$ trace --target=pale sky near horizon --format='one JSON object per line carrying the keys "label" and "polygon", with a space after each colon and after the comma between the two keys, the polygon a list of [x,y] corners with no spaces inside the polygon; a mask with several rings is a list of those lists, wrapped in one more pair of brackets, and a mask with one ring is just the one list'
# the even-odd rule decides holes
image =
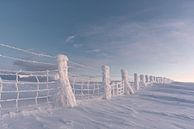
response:
{"label": "pale sky near horizon", "polygon": [[[194,81],[194,13],[194,0],[105,0],[33,0],[29,1],[23,0],[0,0],[0,43],[2,43],[34,51],[47,53],[54,56],[60,53],[67,54],[69,58],[78,62],[95,67],[99,67],[104,64],[110,65],[113,73],[119,73],[121,68],[128,69],[129,73],[137,72],[162,76],[166,76],[179,81]],[[35,59],[37,57],[17,52],[0,46],[0,54],[27,59]],[[13,63],[0,57],[1,62],[0,65],[1,69],[17,67]],[[21,63],[17,68],[24,68]]]}

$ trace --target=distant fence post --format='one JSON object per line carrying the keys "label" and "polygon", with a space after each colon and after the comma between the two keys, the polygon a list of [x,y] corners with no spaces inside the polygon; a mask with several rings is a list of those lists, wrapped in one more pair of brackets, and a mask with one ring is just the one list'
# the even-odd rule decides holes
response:
{"label": "distant fence post", "polygon": [[139,90],[139,78],[137,73],[134,73],[134,83],[136,90]]}
{"label": "distant fence post", "polygon": [[145,75],[145,80],[147,86],[148,81],[149,83],[148,75]]}
{"label": "distant fence post", "polygon": [[160,78],[156,77],[156,83],[159,84],[159,79]]}
{"label": "distant fence post", "polygon": [[140,76],[140,82],[141,86],[145,86],[145,77],[142,73]]}
{"label": "distant fence post", "polygon": [[73,107],[77,105],[75,97],[70,84],[68,73],[68,60],[67,56],[63,55],[58,55],[58,68],[60,84],[60,90],[58,92],[57,100],[60,106],[66,107],[64,106]]}
{"label": "distant fence post", "polygon": [[152,77],[152,75],[150,75],[149,78],[150,83],[152,83],[153,82]]}
{"label": "distant fence post", "polygon": [[103,65],[102,67],[102,71],[103,77],[102,78],[105,94],[104,95],[104,99],[110,99],[111,97],[111,93],[110,78],[110,67],[106,65]]}
{"label": "distant fence post", "polygon": [[124,83],[124,90],[125,94],[134,94],[134,91],[131,86],[129,82],[129,80],[128,71],[126,70],[121,69],[122,80]]}
{"label": "distant fence post", "polygon": [[154,75],[153,78],[153,82],[156,83],[156,79]]}

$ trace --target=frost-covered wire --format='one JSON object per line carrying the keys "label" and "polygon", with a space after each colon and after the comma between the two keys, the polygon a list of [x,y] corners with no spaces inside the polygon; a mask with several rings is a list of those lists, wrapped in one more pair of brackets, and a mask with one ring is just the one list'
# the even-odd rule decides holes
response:
{"label": "frost-covered wire", "polygon": [[9,59],[13,60],[20,61],[28,63],[32,63],[39,64],[49,65],[56,66],[55,64],[42,62],[31,60],[27,60],[19,58],[8,56],[7,56],[0,54],[0,57]]}
{"label": "frost-covered wire", "polygon": [[49,72],[58,72],[58,69],[50,70],[36,71],[32,71],[20,70],[16,70],[4,69],[0,69],[0,73],[11,74],[11,73],[15,75],[15,73],[21,73],[32,74],[34,76],[36,74],[42,74],[47,75],[44,73]]}
{"label": "frost-covered wire", "polygon": [[[84,68],[92,70],[96,70],[96,67],[95,67],[88,65],[83,64],[75,62],[76,61],[70,61],[72,60],[69,61],[71,66],[71,64],[76,66],[78,66],[73,68],[80,68],[78,67],[83,68]],[[72,65],[71,67],[73,67]]]}
{"label": "frost-covered wire", "polygon": [[5,44],[0,43],[0,46],[12,49],[16,50],[30,54],[41,57],[41,56],[44,57],[52,58],[56,58],[56,57],[46,54],[39,53],[30,51],[25,49],[17,48],[19,47],[12,46]]}
{"label": "frost-covered wire", "polygon": [[[39,53],[27,50],[28,49],[24,49],[9,45],[1,43],[0,42],[0,46],[15,50],[26,53],[34,55],[40,57],[44,57],[51,58],[55,59],[56,57],[57,56],[53,56],[46,54]],[[80,63],[79,63],[75,61],[70,60],[69,62],[71,67],[71,64],[74,65],[78,67],[86,68],[92,70],[96,70],[96,68],[91,66]]]}

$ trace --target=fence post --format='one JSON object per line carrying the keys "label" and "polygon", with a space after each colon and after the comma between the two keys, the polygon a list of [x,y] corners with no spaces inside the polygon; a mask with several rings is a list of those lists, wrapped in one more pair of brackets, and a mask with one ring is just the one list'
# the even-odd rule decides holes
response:
{"label": "fence post", "polygon": [[134,91],[131,86],[129,82],[129,80],[128,71],[126,70],[121,69],[122,80],[124,83],[124,88],[125,94],[134,94]]}
{"label": "fence post", "polygon": [[148,76],[149,75],[145,75],[145,86],[148,86],[149,81]]}
{"label": "fence post", "polygon": [[70,107],[73,107],[77,105],[74,93],[73,94],[72,88],[70,84],[69,78],[68,75],[68,60],[67,56],[63,55],[58,55],[58,67],[59,75],[60,85],[60,89],[58,95],[58,99],[57,97],[59,104],[60,105],[64,107],[66,106]]}
{"label": "fence post", "polygon": [[152,75],[150,75],[149,77],[149,81],[151,84],[153,80],[152,79]]}
{"label": "fence post", "polygon": [[153,82],[156,83],[155,76],[153,76]]}
{"label": "fence post", "polygon": [[134,83],[136,90],[139,90],[139,78],[137,73],[134,73]]}
{"label": "fence post", "polygon": [[105,99],[110,99],[111,97],[111,92],[110,77],[110,67],[106,65],[103,65],[102,68],[102,75],[103,73],[102,80],[104,88],[104,93],[105,91],[104,98]]}
{"label": "fence post", "polygon": [[159,84],[159,80],[157,76],[156,79],[156,83]]}
{"label": "fence post", "polygon": [[140,76],[140,80],[141,84],[140,82],[141,86],[145,86],[145,77],[142,73]]}

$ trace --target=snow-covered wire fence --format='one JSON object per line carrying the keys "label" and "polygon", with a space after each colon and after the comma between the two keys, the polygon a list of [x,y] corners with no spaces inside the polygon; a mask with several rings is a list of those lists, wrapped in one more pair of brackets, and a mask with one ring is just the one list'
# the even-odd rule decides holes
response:
{"label": "snow-covered wire fence", "polygon": [[113,96],[117,96],[124,95],[125,91],[124,86],[124,81],[113,81],[110,83],[111,87],[111,95]]}
{"label": "snow-covered wire fence", "polygon": [[0,77],[1,75],[0,84],[0,105],[1,111],[8,111],[13,110],[18,111],[22,108],[26,107],[38,107],[38,105],[43,104],[48,104],[53,102],[52,100],[54,96],[55,96],[58,89],[57,88],[57,81],[53,78],[56,72],[54,71],[42,71],[39,73],[34,73],[34,70],[32,73],[28,72],[29,73],[22,72],[20,71],[14,74],[12,73],[8,73],[4,74],[5,72],[6,71],[1,72],[0,70]]}
{"label": "snow-covered wire fence", "polygon": [[96,77],[94,76],[70,76],[71,84],[73,91],[77,100],[89,99],[94,98],[101,97],[103,96],[104,88],[102,85],[101,77],[100,79],[97,75]]}
{"label": "snow-covered wire fence", "polygon": [[58,66],[58,69],[52,70],[34,71],[0,70],[0,113],[4,112],[15,111],[19,111],[25,108],[37,108],[41,105],[53,105],[57,104],[63,107],[67,106],[69,107],[73,107],[77,105],[77,100],[81,101],[98,98],[109,99],[112,97],[117,96],[134,94],[138,90],[143,87],[150,86],[154,83],[169,83],[172,81],[168,78],[143,75],[144,74],[139,75],[136,73],[132,75],[129,75],[127,70],[122,69],[120,74],[115,76],[111,74],[111,70],[109,66],[103,66],[101,70],[92,66],[79,63],[70,60],[64,55],[60,55],[57,57],[45,54],[39,53],[34,52],[27,50],[4,44],[0,44],[0,46],[26,53],[34,55],[34,56],[43,57],[54,59],[57,59],[57,63],[50,63],[31,60],[27,60],[15,57],[10,56],[0,55],[0,57],[12,60],[18,60],[24,62],[31,63],[35,63],[47,65]]}

